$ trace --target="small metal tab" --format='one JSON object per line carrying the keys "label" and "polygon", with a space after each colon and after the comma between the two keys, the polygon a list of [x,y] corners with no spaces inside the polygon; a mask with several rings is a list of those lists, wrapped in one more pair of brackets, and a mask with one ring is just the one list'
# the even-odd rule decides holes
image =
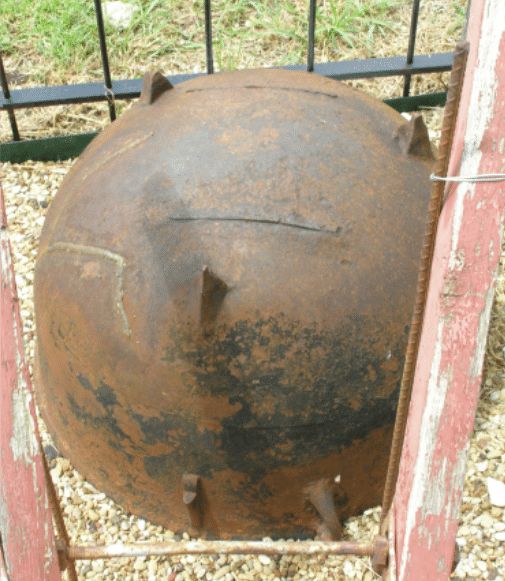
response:
{"label": "small metal tab", "polygon": [[182,478],[183,482],[183,502],[186,506],[188,511],[190,522],[192,527],[199,529],[202,527],[203,517],[202,505],[199,492],[200,488],[200,476],[193,474],[183,474]]}
{"label": "small metal tab", "polygon": [[398,139],[400,147],[404,155],[408,157],[412,156],[427,159],[435,159],[429,137],[428,130],[420,113],[414,113],[411,117],[410,121],[400,126],[396,135],[396,139]]}
{"label": "small metal tab", "polygon": [[200,478],[198,475],[190,474],[183,474],[183,500],[184,504],[188,505],[192,503],[196,498],[199,479]]}
{"label": "small metal tab", "polygon": [[160,71],[155,72],[147,71],[144,76],[140,99],[141,104],[150,105],[160,97],[164,93],[168,90],[172,89],[173,86]]}
{"label": "small metal tab", "polygon": [[340,540],[342,536],[342,527],[335,507],[334,498],[334,490],[330,479],[323,478],[308,485],[305,489],[307,496],[316,509],[323,522],[320,528],[320,535],[323,540]]}
{"label": "small metal tab", "polygon": [[228,290],[226,283],[212,273],[205,265],[202,274],[202,284],[200,302],[199,326],[204,334],[209,334],[212,326],[218,314]]}

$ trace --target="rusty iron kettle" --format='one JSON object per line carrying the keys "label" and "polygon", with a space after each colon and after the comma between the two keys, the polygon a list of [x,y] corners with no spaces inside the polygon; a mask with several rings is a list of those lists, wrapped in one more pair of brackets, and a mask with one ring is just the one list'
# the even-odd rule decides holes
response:
{"label": "rusty iron kettle", "polygon": [[342,520],[380,502],[414,297],[433,158],[426,128],[418,115],[408,124],[398,113],[377,100],[336,81],[308,73],[279,70],[252,70],[203,76],[173,87],[161,74],[146,73],[139,103],[94,139],[71,169],[49,210],[42,234],[35,274],[35,299],[37,334],[36,387],[42,414],[60,449],[84,476],[128,510],[174,530],[186,530],[216,538],[306,537],[318,532],[325,538],[339,538]]}

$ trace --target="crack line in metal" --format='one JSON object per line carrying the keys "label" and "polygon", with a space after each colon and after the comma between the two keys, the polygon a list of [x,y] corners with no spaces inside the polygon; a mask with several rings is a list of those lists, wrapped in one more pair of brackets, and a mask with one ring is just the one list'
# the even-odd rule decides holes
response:
{"label": "crack line in metal", "polygon": [[100,168],[114,159],[125,153],[130,150],[140,145],[150,139],[154,134],[154,132],[149,132],[148,134],[138,138],[115,150],[112,154],[108,156],[104,156],[100,162],[82,175],[78,177],[78,187],[80,187],[87,178],[92,174],[96,174]]}
{"label": "crack line in metal", "polygon": [[301,92],[308,93],[314,95],[320,94],[332,98],[339,98],[339,95],[329,93],[322,91],[318,91],[300,88],[296,88],[290,87],[290,88],[279,86],[270,86],[254,85],[242,85],[234,87],[233,86],[225,87],[213,87],[199,88],[189,89],[185,91],[186,93],[199,92],[213,90],[228,90],[236,88],[237,89],[270,89],[282,91],[288,91]]}
{"label": "crack line in metal", "polygon": [[116,304],[123,322],[125,334],[130,338],[131,332],[124,306],[123,300],[124,296],[123,277],[125,265],[125,259],[118,254],[100,248],[70,243],[58,242],[48,248],[45,253],[60,251],[65,252],[73,252],[80,255],[97,256],[113,262],[117,265],[116,277],[118,278],[118,282],[116,294]]}
{"label": "crack line in metal", "polygon": [[252,218],[218,217],[179,217],[169,216],[167,220],[178,221],[219,221],[242,222],[260,223],[265,224],[283,226],[302,229],[324,234],[335,236],[340,236],[342,229],[340,226],[334,231],[303,225],[292,223],[283,222],[279,220],[258,219]]}

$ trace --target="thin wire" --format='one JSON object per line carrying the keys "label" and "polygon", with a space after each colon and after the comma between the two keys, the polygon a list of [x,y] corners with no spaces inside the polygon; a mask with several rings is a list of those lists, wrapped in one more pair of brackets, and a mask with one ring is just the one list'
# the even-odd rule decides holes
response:
{"label": "thin wire", "polygon": [[480,182],[494,182],[505,181],[505,174],[485,174],[474,176],[465,176],[445,177],[436,176],[433,172],[430,176],[431,181],[456,182],[469,182],[473,183]]}

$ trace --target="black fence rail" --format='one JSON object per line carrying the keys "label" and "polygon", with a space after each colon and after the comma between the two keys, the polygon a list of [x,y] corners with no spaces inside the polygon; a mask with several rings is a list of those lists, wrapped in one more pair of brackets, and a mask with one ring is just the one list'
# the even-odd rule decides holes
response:
{"label": "black fence rail", "polygon": [[[14,141],[0,144],[0,160],[20,163],[27,160],[48,161],[71,158],[79,154],[97,133],[91,133],[22,141],[14,114],[16,109],[108,101],[109,115],[112,123],[116,118],[115,100],[134,99],[140,96],[142,79],[112,81],[110,71],[102,11],[101,0],[94,1],[101,55],[104,83],[100,82],[59,86],[48,86],[10,91],[0,52],[0,108],[8,113]],[[410,84],[412,75],[447,72],[452,68],[453,53],[414,55],[420,0],[413,0],[408,48],[406,57],[376,58],[351,61],[320,63],[314,63],[314,54],[316,15],[316,0],[310,0],[308,26],[308,48],[306,65],[292,65],[281,67],[290,70],[304,70],[338,80],[344,80],[393,76],[404,76],[403,97],[384,101],[398,111],[414,111],[424,107],[432,107],[445,104],[446,92],[425,95],[410,96]],[[212,17],[210,0],[204,0],[206,60],[207,74],[213,74]],[[201,74],[175,75],[167,77],[173,85],[201,75]]]}

